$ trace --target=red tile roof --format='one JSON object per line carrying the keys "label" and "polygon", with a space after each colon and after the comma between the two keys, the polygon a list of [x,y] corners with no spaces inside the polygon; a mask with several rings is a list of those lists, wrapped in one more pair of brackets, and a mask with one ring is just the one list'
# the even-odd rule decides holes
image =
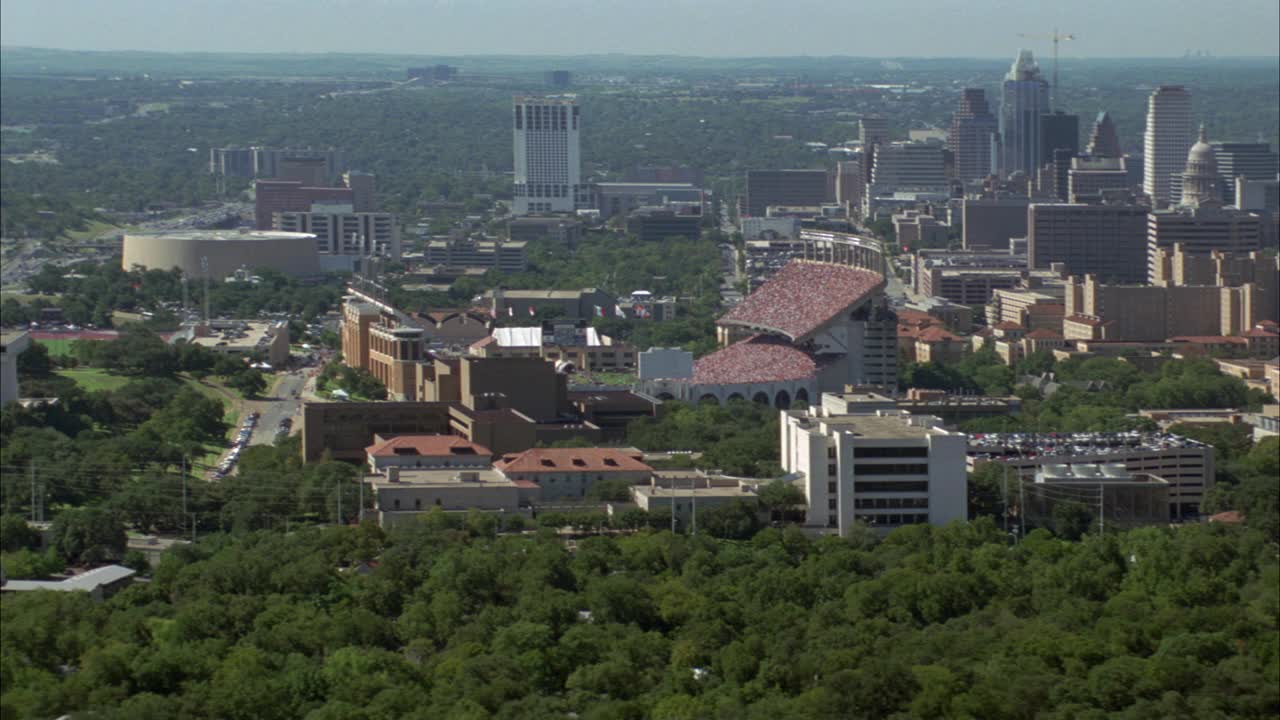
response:
{"label": "red tile roof", "polygon": [[795,259],[719,320],[721,325],[739,325],[775,332],[795,340],[807,336],[838,315],[884,286],[884,280],[878,273],[841,265]]}
{"label": "red tile roof", "polygon": [[1095,327],[1104,325],[1104,322],[1100,318],[1076,313],[1067,317],[1063,320],[1066,321]]}
{"label": "red tile roof", "polygon": [[911,309],[900,309],[896,312],[899,324],[922,324],[926,325],[937,324],[941,321],[925,312]]}
{"label": "red tile roof", "polygon": [[1063,339],[1063,336],[1059,333],[1043,328],[1030,331],[1025,337],[1029,339],[1053,339],[1058,340]]}
{"label": "red tile roof", "polygon": [[516,454],[505,455],[493,465],[505,474],[561,473],[566,472],[651,472],[652,468],[640,460],[638,456],[614,448],[535,448]]}
{"label": "red tile roof", "polygon": [[1275,331],[1266,329],[1259,327],[1255,327],[1241,334],[1245,337],[1255,337],[1274,338],[1279,337]]}
{"label": "red tile roof", "polygon": [[930,326],[920,331],[917,337],[918,341],[929,343],[960,341],[960,337],[939,326]]}
{"label": "red tile roof", "polygon": [[1247,340],[1241,337],[1225,336],[1178,336],[1169,338],[1169,342],[1180,342],[1196,344],[1247,344]]}
{"label": "red tile roof", "polygon": [[463,456],[492,455],[491,451],[483,446],[469,441],[463,437],[452,435],[400,435],[366,447],[366,453],[375,457],[391,457],[407,455],[414,456]]}
{"label": "red tile roof", "polygon": [[724,384],[763,383],[814,378],[819,365],[809,353],[794,347],[788,342],[779,338],[762,335],[756,335],[696,360],[691,382],[695,384]]}
{"label": "red tile roof", "polygon": [[1020,330],[1024,328],[1017,323],[1010,321],[1003,321],[993,326],[995,330]]}

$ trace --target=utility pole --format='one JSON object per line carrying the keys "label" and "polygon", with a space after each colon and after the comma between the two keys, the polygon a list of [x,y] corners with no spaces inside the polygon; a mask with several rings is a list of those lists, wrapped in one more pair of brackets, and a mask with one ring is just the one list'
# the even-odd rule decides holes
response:
{"label": "utility pole", "polygon": [[697,477],[695,474],[691,479],[691,535],[696,535],[696,489]]}
{"label": "utility pole", "polygon": [[1105,536],[1105,491],[1103,483],[1099,483],[1099,491],[1100,495],[1099,500],[1099,532],[1100,536]]}
{"label": "utility pole", "polygon": [[38,522],[37,507],[37,496],[35,474],[35,468],[34,457],[29,462],[30,487],[31,503],[31,518],[32,522]]}
{"label": "utility pole", "polygon": [[1025,540],[1025,527],[1027,520],[1027,514],[1025,508],[1025,481],[1020,474],[1018,483],[1019,497],[1019,521],[1018,525],[1019,531],[1019,540]]}
{"label": "utility pole", "polygon": [[[185,453],[182,457],[182,473],[181,477],[182,489],[182,512],[185,519],[189,519],[187,496],[187,457]],[[193,524],[193,534],[194,532],[194,522]]]}
{"label": "utility pole", "polygon": [[210,320],[209,278],[208,260],[207,256],[201,256],[201,266],[203,278],[204,300],[204,320],[207,329]]}

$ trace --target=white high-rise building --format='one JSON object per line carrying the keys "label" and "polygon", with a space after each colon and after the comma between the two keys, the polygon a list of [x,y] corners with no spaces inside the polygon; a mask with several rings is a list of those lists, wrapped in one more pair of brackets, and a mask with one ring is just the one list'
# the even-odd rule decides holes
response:
{"label": "white high-rise building", "polygon": [[514,112],[514,215],[553,212],[571,212],[590,203],[589,191],[581,182],[580,147],[580,109],[574,96],[518,97],[513,98]]}
{"label": "white high-rise building", "polygon": [[1193,118],[1191,94],[1181,86],[1161,86],[1150,95],[1144,135],[1144,168],[1143,191],[1155,203],[1166,203],[1172,200],[1171,188],[1173,176],[1181,174],[1185,167],[1189,150],[1196,139],[1196,128]]}

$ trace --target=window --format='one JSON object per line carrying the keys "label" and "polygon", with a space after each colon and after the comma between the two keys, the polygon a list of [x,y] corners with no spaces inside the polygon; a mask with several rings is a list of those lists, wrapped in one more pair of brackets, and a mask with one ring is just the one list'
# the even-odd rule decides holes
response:
{"label": "window", "polygon": [[854,458],[886,458],[915,457],[928,457],[928,447],[924,446],[917,447],[854,447]]}
{"label": "window", "polygon": [[833,481],[827,482],[827,490],[829,494],[837,494],[837,483]]}
{"label": "window", "polygon": [[829,463],[827,469],[828,475],[837,475],[837,465],[834,463]]}
{"label": "window", "polygon": [[828,518],[828,527],[838,527],[838,516],[834,514],[830,514]]}
{"label": "window", "polygon": [[400,510],[400,504],[401,504],[399,499],[395,499],[394,502],[394,509],[398,510],[399,508]]}
{"label": "window", "polygon": [[858,482],[854,484],[854,493],[880,492],[901,493],[928,493],[928,481],[917,482],[886,481],[884,482]]}
{"label": "window", "polygon": [[830,498],[828,501],[828,507],[831,511],[837,509],[837,498]]}
{"label": "window", "polygon": [[928,464],[857,464],[854,468],[855,475],[928,475]]}

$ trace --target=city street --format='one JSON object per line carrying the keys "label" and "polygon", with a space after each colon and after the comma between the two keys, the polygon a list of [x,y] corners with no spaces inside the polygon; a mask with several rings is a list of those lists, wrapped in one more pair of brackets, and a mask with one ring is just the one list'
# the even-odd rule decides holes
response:
{"label": "city street", "polygon": [[293,418],[295,430],[299,425],[301,402],[300,397],[306,377],[303,371],[292,371],[280,378],[271,397],[260,400],[245,403],[246,412],[255,410],[260,413],[259,422],[250,440],[250,445],[273,444],[279,423],[285,418]]}

